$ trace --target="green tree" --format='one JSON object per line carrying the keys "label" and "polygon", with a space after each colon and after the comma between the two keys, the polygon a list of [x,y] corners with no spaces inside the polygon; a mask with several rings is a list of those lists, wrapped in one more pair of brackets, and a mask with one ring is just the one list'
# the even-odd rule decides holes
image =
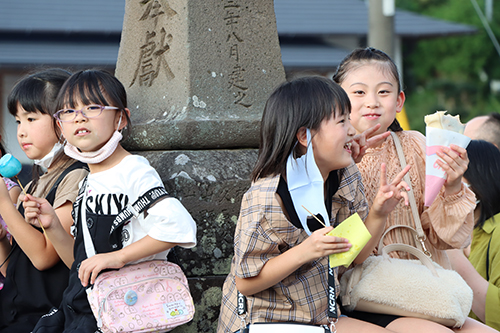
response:
{"label": "green tree", "polygon": [[[396,7],[439,19],[473,26],[477,27],[477,33],[469,36],[461,36],[443,37],[404,42],[404,58],[403,62],[407,97],[406,108],[411,127],[420,131],[424,130],[423,116],[438,110],[447,110],[452,114],[459,114],[464,122],[475,116],[488,113],[493,111],[500,112],[500,95],[493,93],[490,87],[492,82],[500,81],[500,57],[485,30],[470,0],[396,0]],[[500,6],[493,13],[493,18],[489,25],[496,36],[500,36]],[[484,11],[484,0],[478,0],[479,7]]]}

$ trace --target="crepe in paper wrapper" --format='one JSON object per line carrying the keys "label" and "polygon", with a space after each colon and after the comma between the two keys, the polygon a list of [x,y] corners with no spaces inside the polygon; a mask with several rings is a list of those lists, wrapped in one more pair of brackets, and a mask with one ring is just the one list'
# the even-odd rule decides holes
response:
{"label": "crepe in paper wrapper", "polygon": [[341,265],[348,267],[358,255],[365,245],[370,240],[371,236],[364,223],[357,213],[355,213],[349,217],[332,230],[326,235],[348,239],[352,246],[348,251],[329,255],[330,267],[336,267]]}
{"label": "crepe in paper wrapper", "polygon": [[463,148],[467,147],[471,139],[462,134],[465,126],[461,123],[458,116],[445,115],[446,111],[438,111],[434,114],[425,116],[426,128],[426,172],[425,195],[425,206],[431,206],[445,182],[447,176],[444,170],[440,168],[437,162],[439,158],[436,153],[443,146],[449,147],[452,143]]}

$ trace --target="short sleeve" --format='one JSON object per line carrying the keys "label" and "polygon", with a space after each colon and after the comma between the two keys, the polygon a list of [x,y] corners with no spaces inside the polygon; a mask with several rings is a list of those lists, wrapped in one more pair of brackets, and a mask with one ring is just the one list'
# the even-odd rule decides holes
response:
{"label": "short sleeve", "polygon": [[3,177],[3,179],[7,188],[8,192],[9,191],[14,187],[18,186],[19,188],[19,185],[15,182],[10,179],[11,178]]}
{"label": "short sleeve", "polygon": [[275,257],[301,242],[307,235],[303,229],[299,229],[294,226],[287,220],[277,199],[276,189],[279,177],[275,177],[251,188],[243,197],[241,210],[235,235],[235,249],[234,258],[236,269],[235,275],[241,278],[246,278],[257,276],[266,262]]}
{"label": "short sleeve", "polygon": [[78,194],[79,188],[79,184],[84,177],[88,174],[88,171],[84,169],[75,169],[67,174],[57,187],[56,194],[53,205],[53,208],[56,209],[64,205],[68,201],[72,203],[74,202]]}
{"label": "short sleeve", "polygon": [[179,243],[181,247],[188,248],[193,248],[196,244],[196,224],[192,217],[178,199],[174,198],[165,198],[157,203],[152,207],[147,210],[147,217],[141,221],[141,225],[149,236],[155,239],[166,242],[175,243]]}

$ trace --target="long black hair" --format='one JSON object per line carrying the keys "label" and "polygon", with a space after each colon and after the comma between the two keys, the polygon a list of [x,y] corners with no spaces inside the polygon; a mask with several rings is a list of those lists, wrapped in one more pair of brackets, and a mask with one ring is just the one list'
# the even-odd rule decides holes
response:
{"label": "long black hair", "polygon": [[303,127],[313,130],[319,129],[321,122],[333,114],[337,116],[350,113],[351,105],[348,97],[344,90],[336,83],[324,77],[314,76],[299,78],[282,84],[274,90],[267,101],[264,110],[261,123],[259,156],[252,173],[252,180],[285,173],[287,159],[297,143],[296,135],[299,129]]}
{"label": "long black hair", "polygon": [[475,193],[479,202],[478,206],[480,210],[480,215],[475,227],[482,227],[485,221],[500,213],[500,151],[496,146],[489,142],[481,140],[472,140],[467,147],[467,152],[469,159],[469,163],[468,168],[464,174],[464,177],[470,186],[471,190]]}

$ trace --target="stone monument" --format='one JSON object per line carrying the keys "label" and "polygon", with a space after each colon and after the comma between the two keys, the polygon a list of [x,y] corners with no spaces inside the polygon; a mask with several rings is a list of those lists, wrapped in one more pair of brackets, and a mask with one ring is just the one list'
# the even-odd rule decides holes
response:
{"label": "stone monument", "polygon": [[249,176],[257,156],[260,119],[265,102],[271,91],[285,79],[281,58],[272,0],[126,0],[125,15],[116,73],[128,91],[128,103],[132,118],[132,134],[124,143],[128,149],[146,157],[158,171],[169,193],[181,200],[197,222],[197,246],[189,250],[175,248],[180,263],[188,277],[196,308],[195,317],[191,323],[177,328],[172,332],[215,332],[221,299],[221,286],[228,272],[233,252],[233,238],[242,196],[250,184]]}

